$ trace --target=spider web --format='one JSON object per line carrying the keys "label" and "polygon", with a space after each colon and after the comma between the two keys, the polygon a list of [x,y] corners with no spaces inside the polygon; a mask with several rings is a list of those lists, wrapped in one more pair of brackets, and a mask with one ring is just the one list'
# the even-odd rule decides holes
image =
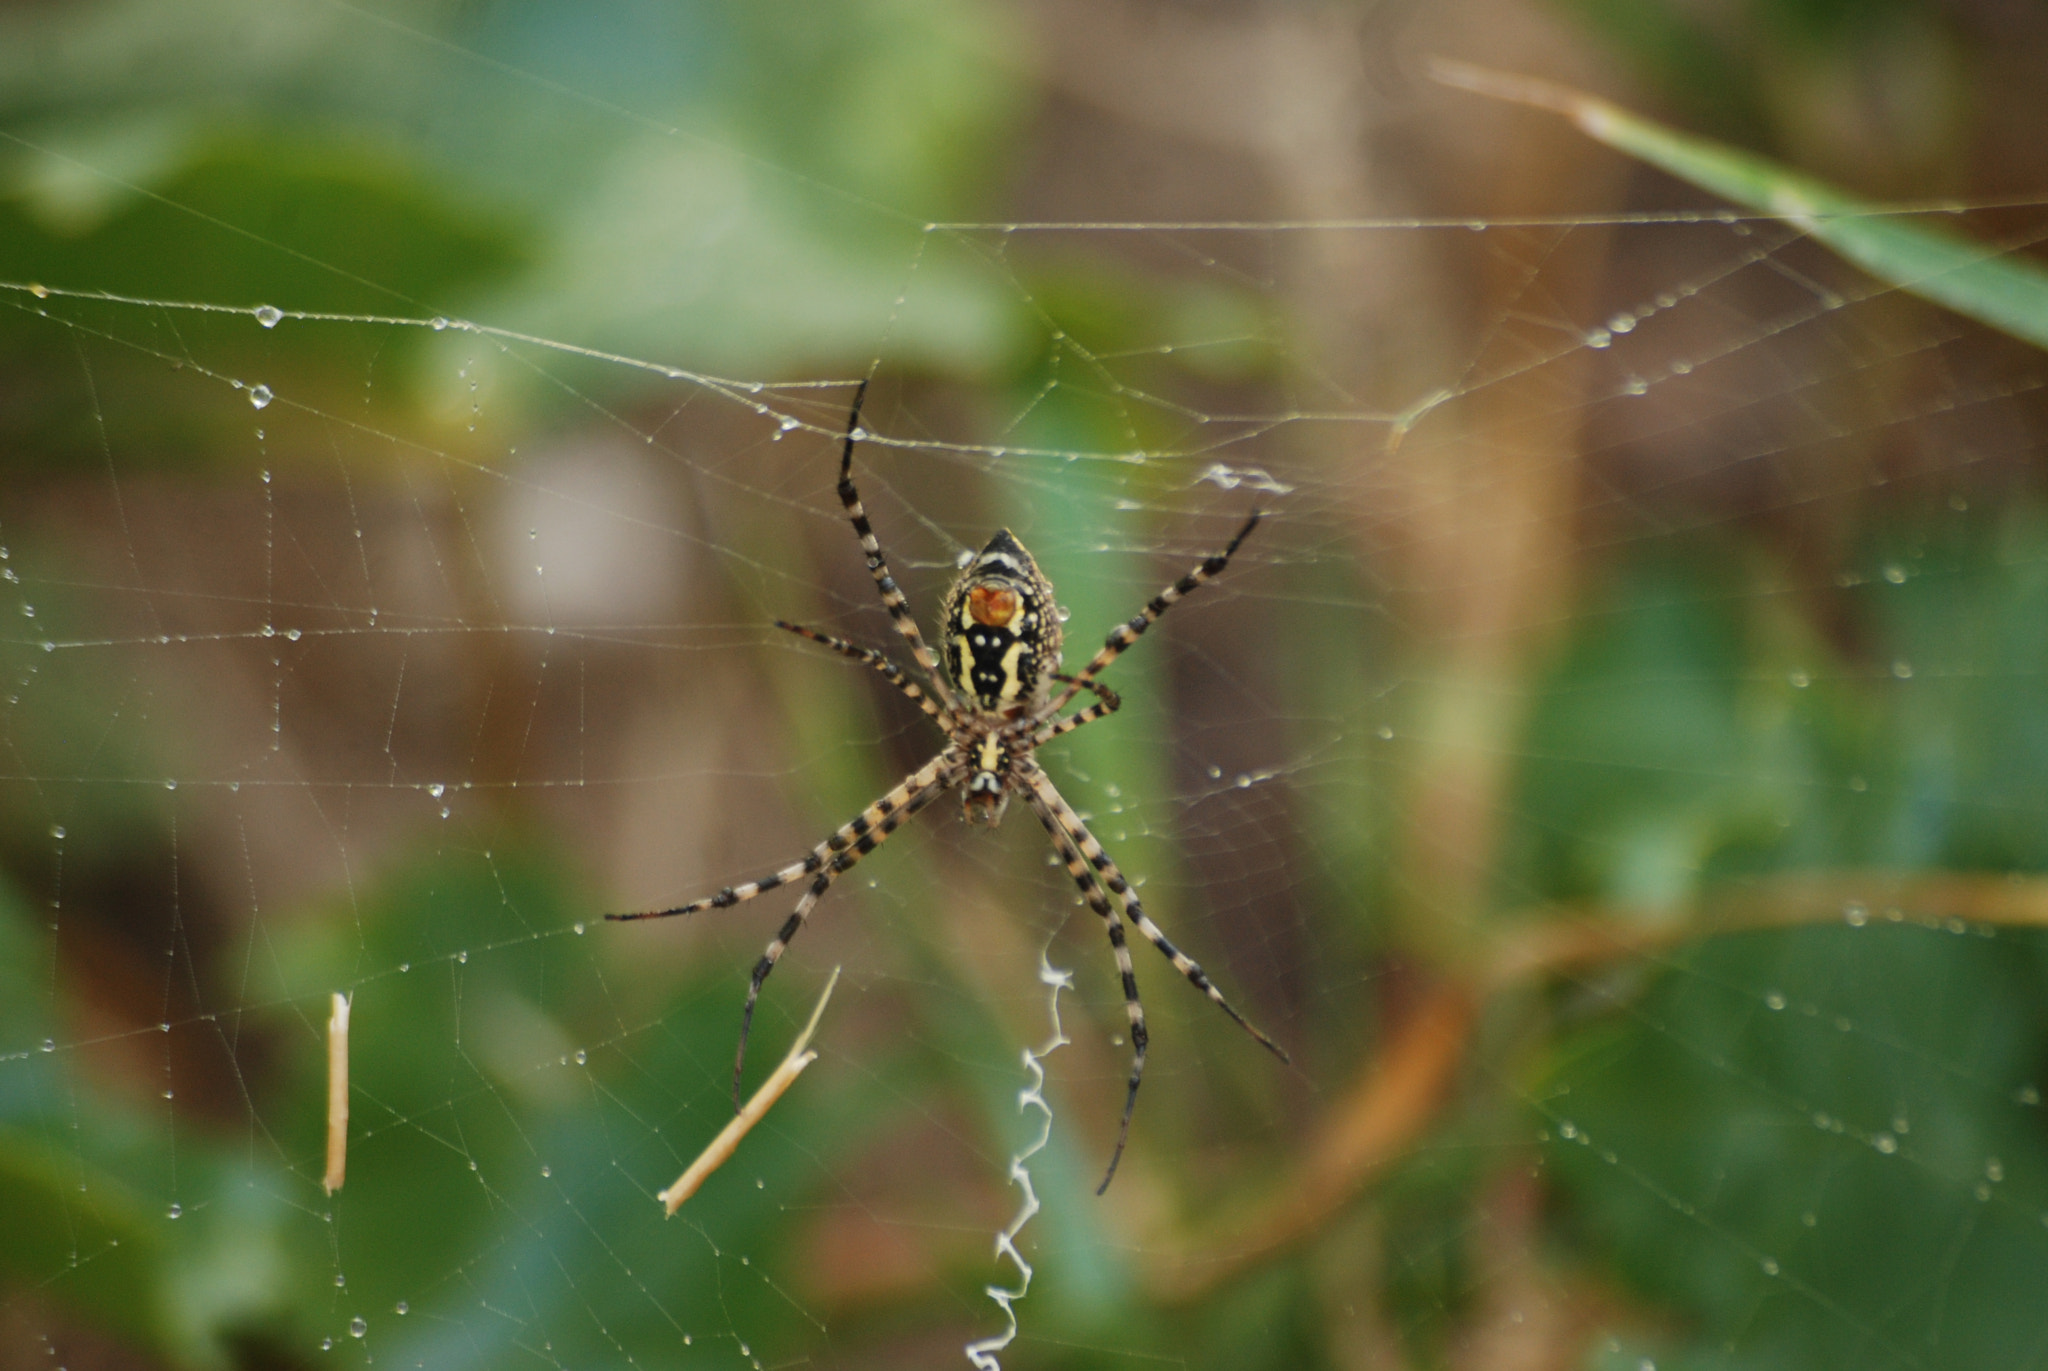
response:
{"label": "spider web", "polygon": [[[0,1365],[956,1365],[1005,1326],[985,1289],[1031,1269],[1003,1365],[2028,1365],[2047,1347],[2048,1161],[2038,1112],[2048,757],[2048,511],[2039,488],[2042,358],[1847,268],[1792,227],[1734,213],[1513,113],[1388,83],[1373,136],[1399,185],[1337,185],[1313,18],[1262,30],[1298,86],[1266,135],[1105,63],[1139,20],[1043,13],[1044,102],[1029,124],[1013,17],[947,4],[766,18],[623,5],[596,23],[536,4],[400,15],[340,4],[271,9],[11,15],[23,51],[61,52],[65,84],[16,90],[1,301],[12,362],[0,541]],[[1153,1040],[1128,1157],[1098,1201],[1129,1064],[1121,997],[1101,932],[1026,814],[970,832],[940,803],[840,881],[766,986],[750,1052],[749,1089],[796,1036],[831,968],[845,968],[808,1072],[672,1221],[655,1198],[725,1123],[744,978],[791,900],[636,926],[600,917],[706,895],[792,859],[937,750],[931,724],[877,679],[771,627],[781,616],[901,655],[833,491],[847,403],[870,376],[861,493],[925,630],[959,559],[1005,525],[1032,547],[1068,608],[1068,666],[1260,507],[1268,516],[1234,563],[1113,667],[1122,711],[1045,749],[1046,766],[1169,932],[1295,1060],[1283,1070],[1138,945]],[[352,1002],[348,1178],[325,1193],[327,1021],[332,993]],[[1971,234],[2021,255],[2048,229],[2039,202],[2012,196],[1964,216]],[[955,160],[998,146],[1016,219],[972,223]],[[1542,154],[1546,185],[1480,175],[1488,138]],[[1584,60],[1554,29],[1511,7],[1487,15]],[[1026,1151],[1035,1213],[1020,1231],[1012,1158]],[[1182,79],[1205,90],[1218,68],[1194,43]]]}

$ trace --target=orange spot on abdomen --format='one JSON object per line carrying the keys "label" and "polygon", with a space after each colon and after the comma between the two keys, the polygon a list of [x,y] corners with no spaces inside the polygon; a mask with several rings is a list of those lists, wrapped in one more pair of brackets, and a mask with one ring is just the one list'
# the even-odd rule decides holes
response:
{"label": "orange spot on abdomen", "polygon": [[968,591],[968,610],[975,622],[988,627],[1006,628],[1016,616],[1019,608],[1019,598],[1015,591],[998,586],[976,585]]}

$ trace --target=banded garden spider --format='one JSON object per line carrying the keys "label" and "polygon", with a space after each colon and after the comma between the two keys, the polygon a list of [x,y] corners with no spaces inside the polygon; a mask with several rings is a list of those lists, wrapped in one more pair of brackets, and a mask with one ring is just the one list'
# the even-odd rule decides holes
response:
{"label": "banded garden spider", "polygon": [[[671,909],[605,916],[620,921],[670,917],[737,905],[808,876],[810,884],[754,968],[744,1008],[732,1083],[737,1110],[750,1023],[764,982],[833,882],[932,801],[957,787],[968,823],[997,825],[1013,791],[1020,793],[1043,825],[1086,903],[1103,921],[1120,972],[1134,1055],[1117,1141],[1098,1195],[1106,1190],[1123,1155],[1150,1039],[1124,929],[1111,893],[1140,933],[1229,1017],[1285,1063],[1288,1054],[1231,1006],[1197,963],[1178,950],[1146,913],[1130,884],[1034,758],[1037,747],[1118,710],[1120,697],[1095,679],[1175,603],[1220,573],[1262,516],[1254,510],[1223,551],[1204,560],[1109,635],[1103,647],[1077,676],[1060,673],[1062,633],[1052,587],[1024,546],[1005,528],[967,564],[942,604],[944,674],[890,572],[851,475],[866,387],[862,382],[849,413],[837,488],[885,607],[929,685],[929,690],[881,653],[781,619],[775,625],[877,670],[937,724],[948,740],[938,754],[796,862],[760,878]],[[1084,689],[1095,702],[1064,718],[1060,712]]]}

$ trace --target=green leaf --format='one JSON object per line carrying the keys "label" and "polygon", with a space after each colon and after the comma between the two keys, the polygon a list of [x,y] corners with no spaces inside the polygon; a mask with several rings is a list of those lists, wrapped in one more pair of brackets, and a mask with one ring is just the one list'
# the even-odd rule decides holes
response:
{"label": "green leaf", "polygon": [[1904,211],[1879,205],[1757,155],[1705,138],[1689,135],[1599,99],[1554,84],[1440,60],[1433,67],[1437,80],[1486,95],[1561,112],[1593,138],[1743,207],[1789,222],[1878,279],[2035,345],[2048,347],[2048,269],[2002,248],[1929,227],[1922,221],[1941,210]]}

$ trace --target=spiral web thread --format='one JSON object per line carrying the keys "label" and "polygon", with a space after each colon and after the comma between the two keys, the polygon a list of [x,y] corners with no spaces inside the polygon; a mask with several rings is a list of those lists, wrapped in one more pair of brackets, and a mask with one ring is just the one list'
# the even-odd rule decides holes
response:
{"label": "spiral web thread", "polygon": [[1037,1137],[1010,1159],[1010,1181],[1021,1189],[1023,1198],[1015,1218],[995,1238],[995,1257],[1008,1256],[1019,1272],[1019,1282],[1013,1290],[990,1284],[984,1292],[1001,1308],[1008,1326],[1000,1333],[966,1345],[963,1351],[977,1371],[1002,1371],[996,1354],[1008,1347],[1019,1332],[1014,1303],[1027,1295],[1034,1270],[1015,1245],[1015,1238],[1040,1209],[1027,1162],[1049,1143],[1054,1115],[1042,1092],[1046,1077],[1042,1063],[1051,1053],[1072,1041],[1064,1034],[1059,1012],[1059,991],[1072,988],[1072,972],[1054,968],[1041,950],[1039,980],[1050,988],[1049,1007],[1051,1034],[1040,1048],[1025,1048],[1021,1055],[1031,1083],[1018,1093],[1019,1112],[1035,1107],[1044,1115]]}

